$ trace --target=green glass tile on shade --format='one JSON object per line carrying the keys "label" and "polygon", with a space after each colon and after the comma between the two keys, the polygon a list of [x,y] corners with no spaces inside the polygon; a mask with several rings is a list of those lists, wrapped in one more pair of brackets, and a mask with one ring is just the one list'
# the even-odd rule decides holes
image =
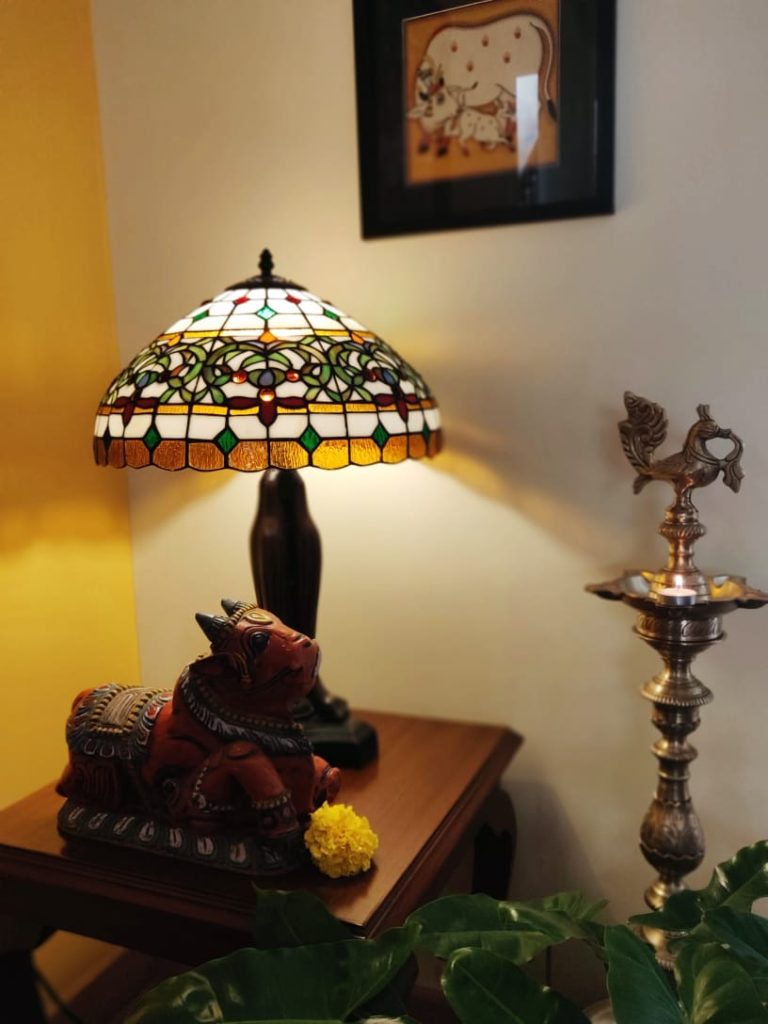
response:
{"label": "green glass tile on shade", "polygon": [[238,442],[238,439],[229,427],[228,427],[215,437],[215,442],[224,454],[229,454]]}
{"label": "green glass tile on shade", "polygon": [[317,448],[321,441],[321,438],[310,424],[302,434],[299,440],[302,445],[308,452],[312,453]]}
{"label": "green glass tile on shade", "polygon": [[380,448],[383,448],[390,436],[387,430],[383,426],[382,424],[379,424],[374,431],[372,436],[374,440]]}

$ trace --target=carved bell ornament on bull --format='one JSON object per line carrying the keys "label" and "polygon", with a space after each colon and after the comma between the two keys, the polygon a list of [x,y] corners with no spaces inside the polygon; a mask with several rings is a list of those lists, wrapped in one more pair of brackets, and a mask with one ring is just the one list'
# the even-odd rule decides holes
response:
{"label": "carved bell ornament on bull", "polygon": [[[170,325],[113,380],[98,407],[93,451],[99,465],[140,468],[263,471],[259,507],[251,538],[252,569],[258,601],[300,632],[315,637],[321,561],[319,534],[309,514],[303,482],[296,471],[307,466],[326,470],[436,456],[442,445],[440,415],[435,399],[422,377],[383,340],[334,305],[273,272],[272,256],[262,251],[259,274],[232,285]],[[376,736],[370,725],[351,718],[345,701],[329,694],[320,679],[298,712],[317,749],[340,766],[360,765],[376,755]]]}
{"label": "carved bell ornament on bull", "polygon": [[[681,451],[665,458],[654,459],[655,449],[665,441],[667,426],[665,412],[659,405],[628,392],[624,396],[627,418],[619,424],[622,447],[637,474],[634,484],[635,494],[656,479],[672,485],[675,496],[658,529],[669,545],[666,565],[658,570],[628,570],[618,579],[586,587],[601,598],[622,601],[638,613],[634,631],[661,655],[665,668],[644,685],[642,695],[653,704],[653,723],[662,735],[652,749],[659,762],[657,790],[641,826],[641,851],[659,874],[644,894],[647,904],[656,911],[674,894],[686,888],[683,878],[702,863],[705,850],[703,833],[688,790],[689,764],[698,754],[686,737],[699,726],[699,709],[714,699],[711,691],[692,673],[693,658],[724,638],[723,616],[740,608],[756,609],[768,603],[768,593],[751,588],[743,577],[722,574],[706,575],[694,563],[694,544],[707,533],[692,499],[693,490],[711,485],[720,475],[727,486],[737,493],[743,476],[741,468],[742,442],[730,429],[722,429],[711,415],[709,405],[698,405],[698,419],[689,430]],[[666,948],[666,933],[646,928],[646,936],[656,948],[659,960],[669,966],[672,959]],[[708,445],[716,439],[730,443],[730,450],[721,458]]]}

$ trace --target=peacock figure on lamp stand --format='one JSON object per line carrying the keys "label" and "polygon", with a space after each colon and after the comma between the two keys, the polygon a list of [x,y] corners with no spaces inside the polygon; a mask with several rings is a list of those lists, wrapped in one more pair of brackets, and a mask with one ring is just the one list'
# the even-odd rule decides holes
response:
{"label": "peacock figure on lamp stand", "polygon": [[[689,429],[681,452],[659,460],[652,457],[667,435],[667,419],[662,407],[628,391],[624,397],[628,417],[618,425],[623,449],[638,474],[633,485],[636,494],[652,480],[662,480],[672,485],[675,497],[658,529],[669,545],[667,564],[657,571],[630,570],[614,581],[587,586],[588,591],[608,600],[621,600],[639,613],[634,631],[660,654],[665,668],[645,684],[641,692],[653,705],[652,722],[662,735],[652,748],[659,763],[657,789],[641,826],[640,845],[644,856],[659,874],[644,895],[649,907],[660,910],[670,895],[685,888],[684,878],[702,863],[705,850],[703,832],[689,793],[689,765],[698,754],[687,738],[699,725],[700,708],[712,701],[712,693],[691,671],[695,657],[723,638],[723,616],[739,608],[758,608],[768,603],[768,594],[750,587],[742,576],[704,574],[694,563],[694,543],[707,533],[692,499],[692,490],[710,485],[722,474],[724,483],[737,493],[743,477],[741,466],[742,442],[731,430],[721,428],[711,416],[708,405],[698,405],[698,421]],[[664,933],[648,934],[663,962],[669,962]],[[707,445],[716,438],[731,441],[731,451],[721,459]]]}

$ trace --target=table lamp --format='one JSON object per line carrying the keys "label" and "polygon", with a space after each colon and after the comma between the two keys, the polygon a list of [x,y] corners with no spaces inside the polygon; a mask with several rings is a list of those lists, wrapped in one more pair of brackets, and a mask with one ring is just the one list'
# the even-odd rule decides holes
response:
{"label": "table lamp", "polygon": [[[99,406],[95,424],[94,451],[97,464],[117,467],[213,470],[264,471],[251,539],[251,561],[257,601],[299,631],[315,637],[321,562],[320,536],[309,514],[303,482],[296,471],[307,466],[331,469],[435,456],[442,444],[438,406],[423,378],[385,342],[339,309],[297,284],[274,274],[272,256],[263,250],[258,275],[236,283],[174,323],[131,361],[110,385]],[[318,752],[339,766],[358,766],[376,756],[376,734],[369,725],[350,716],[346,700],[331,695],[319,679],[308,700],[297,712]]]}

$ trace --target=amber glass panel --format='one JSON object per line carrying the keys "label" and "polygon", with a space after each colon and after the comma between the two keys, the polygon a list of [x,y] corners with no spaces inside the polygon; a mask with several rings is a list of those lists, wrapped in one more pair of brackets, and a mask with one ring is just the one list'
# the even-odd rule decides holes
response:
{"label": "amber glass panel", "polygon": [[105,443],[101,438],[94,438],[94,444],[93,448],[95,460],[98,465],[108,465],[108,461]]}
{"label": "amber glass panel", "polygon": [[442,447],[442,431],[438,431],[433,433],[432,433],[429,439],[427,450],[429,457],[432,457],[440,451]]}
{"label": "amber glass panel", "polygon": [[278,468],[291,469],[298,469],[309,465],[309,456],[305,449],[297,442],[288,440],[276,440],[270,442],[270,464]]}
{"label": "amber glass panel", "polygon": [[426,443],[422,435],[410,435],[408,438],[408,450],[410,458],[422,458],[426,456],[427,448]]}
{"label": "amber glass panel", "polygon": [[161,469],[170,470],[178,470],[184,468],[186,464],[186,445],[184,441],[178,440],[166,440],[159,443],[153,454],[153,463]]}
{"label": "amber glass panel", "polygon": [[354,439],[350,441],[351,455],[351,462],[357,465],[370,465],[381,461],[381,450],[377,444],[371,439]]}
{"label": "amber glass panel", "polygon": [[135,439],[125,441],[125,453],[127,465],[136,468],[142,468],[150,464],[150,454],[148,448],[142,440]]}
{"label": "amber glass panel", "polygon": [[192,468],[204,471],[210,471],[224,468],[225,463],[224,456],[214,443],[207,442],[191,442],[189,445],[189,464]]}
{"label": "amber glass panel", "polygon": [[266,441],[250,441],[246,440],[237,444],[229,455],[229,467],[242,471],[256,471],[265,469],[269,465],[268,454],[268,446]]}
{"label": "amber glass panel", "polygon": [[124,442],[121,440],[113,440],[110,445],[108,455],[109,461],[109,465],[119,469],[125,466],[125,461]]}
{"label": "amber glass panel", "polygon": [[390,438],[386,443],[383,449],[383,461],[386,463],[396,463],[404,460],[408,454],[406,436],[399,436]]}
{"label": "amber glass panel", "polygon": [[312,465],[325,469],[334,469],[343,467],[349,464],[349,446],[347,440],[330,439],[321,442],[312,454]]}

